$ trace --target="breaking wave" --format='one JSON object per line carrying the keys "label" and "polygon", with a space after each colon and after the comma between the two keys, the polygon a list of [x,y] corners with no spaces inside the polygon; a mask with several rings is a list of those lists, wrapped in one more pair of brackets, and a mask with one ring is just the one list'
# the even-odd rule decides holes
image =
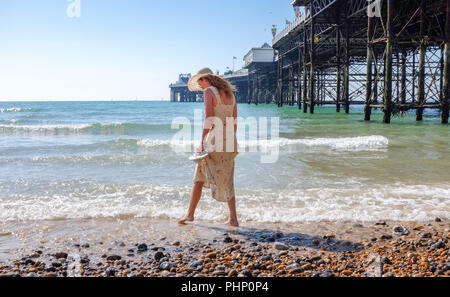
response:
{"label": "breaking wave", "polygon": [[39,109],[27,108],[23,108],[13,107],[11,108],[0,108],[0,113],[10,113],[27,112],[33,111],[37,112],[41,110]]}
{"label": "breaking wave", "polygon": [[[272,191],[236,189],[241,221],[270,222],[295,222],[328,220],[335,221],[375,221],[379,220],[426,221],[439,217],[447,219],[450,213],[450,185],[417,185],[392,184],[373,188],[369,190],[356,187],[347,189],[339,188],[318,188]],[[127,185],[98,183],[93,181],[84,180],[82,181],[54,182],[37,188],[30,184],[21,186],[34,188],[34,194],[21,193],[8,197],[0,197],[0,220],[7,221],[97,218],[134,217],[165,218],[177,219],[183,215],[189,202],[190,187],[167,185],[153,185],[135,184]],[[226,214],[221,206],[210,197],[209,189],[198,208],[198,218],[202,220],[222,220]]]}
{"label": "breaking wave", "polygon": [[84,124],[72,124],[50,125],[0,125],[0,134],[28,136],[57,135],[85,134],[100,135],[128,135],[144,133],[153,131],[170,130],[172,125],[166,124],[147,124],[125,123],[118,123],[106,123]]}
{"label": "breaking wave", "polygon": [[[301,139],[290,139],[284,138],[253,141],[241,141],[238,139],[240,150],[249,149],[259,149],[263,150],[277,147],[289,149],[300,149],[306,147],[327,147],[338,150],[363,150],[384,149],[388,147],[389,141],[386,137],[380,136],[361,136],[363,137],[340,138],[323,138]],[[180,149],[184,147],[189,147],[196,144],[196,141],[177,141],[150,139],[142,139],[137,142],[137,145],[148,147],[169,146],[173,148]]]}

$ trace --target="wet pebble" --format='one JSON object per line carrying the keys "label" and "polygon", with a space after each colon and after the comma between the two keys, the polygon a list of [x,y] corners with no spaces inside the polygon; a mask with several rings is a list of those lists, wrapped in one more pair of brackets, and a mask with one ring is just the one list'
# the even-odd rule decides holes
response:
{"label": "wet pebble", "polygon": [[246,270],[242,270],[239,274],[240,276],[247,277],[253,277],[253,276],[252,272],[248,269],[244,269]]}
{"label": "wet pebble", "polygon": [[418,238],[423,239],[425,239],[432,238],[432,234],[430,233],[423,233],[419,234]]}
{"label": "wet pebble", "polygon": [[26,259],[24,262],[24,265],[35,265],[36,262],[34,260],[30,259]]}
{"label": "wet pebble", "polygon": [[105,259],[108,261],[116,261],[121,260],[121,256],[117,255],[113,255],[109,256]]}
{"label": "wet pebble", "polygon": [[392,264],[391,260],[385,256],[381,257],[381,258],[380,262],[384,264]]}
{"label": "wet pebble", "polygon": [[90,262],[89,258],[85,257],[84,257],[80,259],[80,264],[88,264]]}
{"label": "wet pebble", "polygon": [[58,270],[54,267],[49,267],[44,270],[47,272],[55,272]]}
{"label": "wet pebble", "polygon": [[13,278],[20,277],[20,274],[13,272],[9,272],[7,273],[0,273],[0,278]]}
{"label": "wet pebble", "polygon": [[110,277],[114,277],[116,273],[116,272],[113,268],[109,267],[108,267],[105,272],[105,276]]}
{"label": "wet pebble", "polygon": [[434,244],[433,244],[430,246],[434,249],[442,249],[446,247],[445,243],[442,241],[440,240]]}
{"label": "wet pebble", "polygon": [[393,228],[393,232],[398,235],[408,235],[410,233],[405,227],[401,226],[396,226]]}
{"label": "wet pebble", "polygon": [[313,275],[313,277],[321,277],[326,278],[335,277],[335,274],[331,271],[327,270],[323,270],[325,271],[321,271]]}
{"label": "wet pebble", "polygon": [[158,261],[164,257],[164,254],[161,252],[159,251],[154,254],[154,258],[157,262]]}
{"label": "wet pebble", "polygon": [[226,236],[223,241],[225,243],[229,243],[233,242],[233,239],[231,237],[227,236]]}
{"label": "wet pebble", "polygon": [[140,252],[144,252],[148,250],[148,248],[147,244],[143,243],[144,244],[139,244],[137,247],[138,251]]}
{"label": "wet pebble", "polygon": [[295,272],[299,271],[299,273],[302,269],[301,267],[298,263],[294,263],[292,264],[287,267],[286,266],[286,270],[291,271],[297,271]]}
{"label": "wet pebble", "polygon": [[216,258],[217,254],[218,253],[212,252],[211,252],[207,254],[206,253],[205,257],[211,259]]}
{"label": "wet pebble", "polygon": [[274,244],[274,248],[278,250],[287,250],[290,248],[287,245],[281,242],[275,242]]}
{"label": "wet pebble", "polygon": [[195,269],[196,268],[202,264],[199,261],[195,260],[196,261],[192,261],[187,264],[186,267]]}
{"label": "wet pebble", "polygon": [[161,263],[160,265],[160,269],[163,270],[169,270],[174,266],[173,263],[165,261],[166,262]]}
{"label": "wet pebble", "polygon": [[57,259],[67,259],[68,255],[68,254],[63,252],[59,252],[59,253],[54,254],[54,257]]}

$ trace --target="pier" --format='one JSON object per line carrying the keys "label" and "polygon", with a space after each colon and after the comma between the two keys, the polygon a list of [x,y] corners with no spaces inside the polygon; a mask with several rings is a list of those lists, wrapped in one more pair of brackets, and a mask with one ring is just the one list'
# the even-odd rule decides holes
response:
{"label": "pier", "polygon": [[228,80],[234,87],[235,85],[236,90],[234,93],[237,102],[241,103],[245,103],[249,101],[248,92],[250,83],[248,79],[249,75],[249,73],[247,69],[243,69],[236,71],[226,75],[224,75],[224,78]]}
{"label": "pier", "polygon": [[364,120],[370,121],[372,108],[381,108],[384,114],[383,123],[390,123],[393,114],[403,113],[409,110],[416,110],[416,121],[422,121],[424,109],[441,109],[441,123],[447,124],[449,115],[450,1],[410,0],[382,0],[378,1],[356,0],[295,0],[291,5],[301,7],[301,12],[293,23],[273,39],[273,48],[278,51],[277,92],[276,102],[280,107],[284,104],[296,104],[305,113],[313,114],[315,105],[330,104],[337,106],[335,111],[349,113],[351,104],[365,105]]}
{"label": "pier", "polygon": [[276,97],[277,85],[276,87],[277,73],[276,54],[274,49],[266,43],[258,48],[253,48],[245,55],[244,60],[245,64],[244,68],[248,70],[248,78],[247,102],[256,104],[263,103],[270,103],[275,101]]}
{"label": "pier", "polygon": [[[191,92],[188,88],[187,83],[191,77],[191,74],[180,74],[177,82],[170,85],[170,102],[203,102],[203,92]],[[248,74],[248,69],[242,69],[223,76],[236,87],[235,97],[237,102],[242,103],[246,103],[249,101],[248,96],[249,85]]]}
{"label": "pier", "polygon": [[202,92],[192,92],[188,90],[187,84],[190,78],[191,78],[191,74],[180,74],[179,76],[179,80],[175,83],[170,85],[170,101],[173,102],[197,102],[201,100],[202,100],[203,96]]}
{"label": "pier", "polygon": [[[424,109],[439,109],[441,116],[441,122],[448,125],[450,88],[450,0],[295,0],[290,4],[299,11],[293,22],[272,39],[272,46],[265,44],[260,48],[252,48],[244,58],[246,74],[225,76],[238,87],[237,97],[239,102],[255,103],[276,103],[280,108],[284,105],[298,106],[301,112],[314,114],[315,105],[334,105],[337,112],[350,113],[350,105],[364,105],[364,121],[370,121],[373,108],[380,108],[384,114],[383,123],[390,123],[392,116],[415,110],[417,121],[422,121]],[[182,84],[171,85],[171,101],[197,101],[201,94],[191,95],[182,90]],[[188,100],[177,100],[178,96]]]}

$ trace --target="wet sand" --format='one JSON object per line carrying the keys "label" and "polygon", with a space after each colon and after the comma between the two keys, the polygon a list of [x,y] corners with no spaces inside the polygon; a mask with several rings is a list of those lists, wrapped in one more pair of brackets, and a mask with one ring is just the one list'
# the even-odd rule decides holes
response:
{"label": "wet sand", "polygon": [[449,252],[450,224],[448,220],[438,220],[431,222],[307,222],[301,224],[266,224],[246,222],[236,229],[215,223],[199,221],[185,226],[178,225],[176,221],[128,218],[116,219],[71,220],[30,222],[10,222],[0,224],[0,276],[38,277],[93,276],[140,277],[171,276],[178,277],[205,276],[278,277],[287,276],[308,277],[312,276],[323,277],[363,277],[450,276],[450,259]]}

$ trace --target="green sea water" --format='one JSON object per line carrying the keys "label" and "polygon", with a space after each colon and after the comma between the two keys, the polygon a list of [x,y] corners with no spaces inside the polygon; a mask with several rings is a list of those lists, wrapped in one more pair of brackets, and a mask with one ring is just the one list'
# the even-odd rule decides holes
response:
{"label": "green sea water", "polygon": [[[392,118],[390,126],[382,123],[382,113],[374,109],[371,122],[364,122],[363,106],[352,107],[350,114],[336,113],[334,106],[316,106],[315,115],[305,114],[296,107],[287,106],[238,104],[239,117],[245,118],[279,118],[279,139],[269,139],[264,147],[280,152],[275,163],[261,163],[261,146],[256,146],[257,152],[241,151],[236,160],[235,181],[239,215],[242,221],[271,222],[295,222],[325,220],[428,220],[437,217],[450,218],[450,126],[440,124],[439,111],[426,110],[423,122],[416,122],[414,113]],[[203,109],[202,103],[132,102],[0,102],[0,219],[9,221],[113,217],[123,216],[161,218],[179,218],[186,211],[195,165],[188,159],[190,152],[178,153],[172,139],[178,131],[170,126],[175,118],[185,117],[194,124],[194,111]],[[226,218],[226,211],[222,205],[212,199],[207,189],[198,210],[198,219],[215,220]],[[240,133],[238,141],[245,142],[247,133]]]}

